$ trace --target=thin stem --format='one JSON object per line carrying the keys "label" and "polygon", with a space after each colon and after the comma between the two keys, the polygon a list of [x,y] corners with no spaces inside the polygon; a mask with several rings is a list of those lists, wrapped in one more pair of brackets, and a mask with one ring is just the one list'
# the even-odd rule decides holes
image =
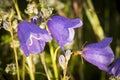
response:
{"label": "thin stem", "polygon": [[20,80],[19,68],[18,63],[17,53],[14,42],[14,37],[12,27],[10,27],[10,33],[13,45],[13,49],[15,57],[16,66],[17,74],[17,79]]}
{"label": "thin stem", "polygon": [[31,73],[32,69],[31,71],[28,65],[25,65],[25,67],[27,70],[30,76],[30,79],[33,80],[34,80],[34,77],[32,75],[32,71]]}
{"label": "thin stem", "polygon": [[84,63],[83,58],[81,54],[81,61],[83,65]]}
{"label": "thin stem", "polygon": [[66,80],[66,76],[67,70],[68,61],[70,60],[66,60],[65,67],[63,70],[63,80]]}
{"label": "thin stem", "polygon": [[56,59],[57,53],[60,48],[60,46],[58,46],[55,51],[55,53],[54,58],[56,62]]}
{"label": "thin stem", "polygon": [[17,0],[13,0],[15,7],[17,14],[19,19],[22,20],[22,18],[20,14],[20,11],[18,5]]}
{"label": "thin stem", "polygon": [[[105,35],[104,36],[104,32],[101,25],[100,26],[100,22],[96,13],[94,10],[94,7],[91,1],[92,0],[87,0],[85,4],[84,5],[85,12],[89,20],[96,35],[99,39],[99,40],[103,39]],[[91,12],[90,10],[91,8]]]}
{"label": "thin stem", "polygon": [[48,72],[45,61],[44,57],[44,53],[43,53],[41,54],[40,55],[41,61],[43,65],[45,72],[47,76],[48,80],[51,80],[49,75]]}
{"label": "thin stem", "polygon": [[55,79],[58,80],[58,73],[57,69],[56,60],[55,59],[56,55],[54,55],[54,52],[53,47],[51,41],[49,45],[50,47],[50,51],[52,62],[52,64],[54,72]]}
{"label": "thin stem", "polygon": [[66,67],[63,71],[63,80],[66,80],[66,76],[67,68],[67,64]]}
{"label": "thin stem", "polygon": [[34,66],[32,65],[34,65],[32,61],[32,56],[31,54],[28,58],[27,56],[27,62],[29,67],[28,71],[29,69],[29,72],[31,80],[35,80],[34,73]]}
{"label": "thin stem", "polygon": [[22,80],[25,80],[25,55],[23,55],[22,67]]}

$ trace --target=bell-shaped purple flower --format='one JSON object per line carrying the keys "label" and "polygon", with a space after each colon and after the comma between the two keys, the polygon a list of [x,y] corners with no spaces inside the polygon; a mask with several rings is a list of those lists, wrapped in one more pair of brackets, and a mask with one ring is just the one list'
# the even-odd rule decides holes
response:
{"label": "bell-shaped purple flower", "polygon": [[52,16],[51,19],[48,20],[47,24],[49,29],[51,33],[58,43],[63,50],[64,50],[64,45],[73,41],[74,35],[75,33],[73,28],[77,28],[82,26],[83,24],[81,20],[79,19],[73,19],[73,20],[60,16]]}
{"label": "bell-shaped purple flower", "polygon": [[110,63],[111,65],[112,60],[113,62],[114,56],[112,49],[109,47],[109,45],[112,41],[112,38],[104,38],[101,42],[90,44],[85,46],[85,47],[82,52],[82,54],[85,60],[92,64],[96,66],[100,69],[106,71],[108,71],[108,68],[107,68]]}
{"label": "bell-shaped purple flower", "polygon": [[18,26],[18,37],[20,42],[20,46],[23,51],[27,57],[28,55],[29,57],[29,54],[41,53],[44,49],[45,45],[45,43],[51,40],[52,40],[52,38],[48,33],[46,30],[40,28],[33,23],[31,22],[23,21],[19,23]]}
{"label": "bell-shaped purple flower", "polygon": [[109,66],[109,70],[108,73],[112,76],[116,77],[120,77],[120,56],[118,59]]}

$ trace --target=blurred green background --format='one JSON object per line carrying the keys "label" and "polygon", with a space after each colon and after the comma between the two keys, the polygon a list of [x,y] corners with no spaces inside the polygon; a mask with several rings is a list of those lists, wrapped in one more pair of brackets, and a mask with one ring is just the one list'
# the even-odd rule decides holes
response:
{"label": "blurred green background", "polygon": [[[53,15],[59,15],[64,16],[70,18],[75,18],[79,17],[83,22],[83,27],[78,29],[76,29],[75,42],[72,49],[73,51],[80,50],[81,50],[83,44],[87,41],[87,44],[97,42],[101,40],[102,38],[107,37],[112,37],[113,39],[112,43],[111,44],[111,48],[112,48],[115,55],[115,58],[119,57],[120,53],[120,7],[119,9],[120,1],[118,0],[47,0],[49,5],[54,8],[53,13]],[[82,64],[80,56],[72,56],[68,68],[68,73],[71,77],[71,80],[108,80],[109,75],[106,73],[102,71],[101,71],[95,66],[89,63],[84,60],[84,64]],[[0,80],[15,80],[15,75],[12,75],[5,72],[6,65],[16,61],[14,59],[14,54],[12,49],[10,46],[11,41],[9,32],[4,29],[2,27],[0,30]],[[12,0],[0,0],[0,22],[1,28],[2,26],[2,22],[8,19],[5,18],[4,20],[2,19],[5,15],[8,16],[11,8],[14,10],[16,9]],[[37,6],[39,6],[41,0],[18,0],[18,5],[23,19],[25,20],[29,20],[30,18],[30,16],[29,15],[25,13],[25,8],[26,10],[28,4],[33,2],[37,4]],[[43,80],[43,79],[47,80],[46,77],[41,74],[36,74],[36,80]],[[41,73],[43,72],[44,74],[43,68],[41,65],[41,63],[40,63],[36,65],[36,67],[39,71],[41,68]],[[18,54],[19,58],[18,61],[20,66],[22,64],[21,55]],[[26,80],[29,80],[28,75],[27,73],[26,78]],[[39,12],[40,10],[40,8],[38,7]],[[60,72],[58,73],[61,73],[61,69]],[[16,12],[15,15],[17,15]]]}

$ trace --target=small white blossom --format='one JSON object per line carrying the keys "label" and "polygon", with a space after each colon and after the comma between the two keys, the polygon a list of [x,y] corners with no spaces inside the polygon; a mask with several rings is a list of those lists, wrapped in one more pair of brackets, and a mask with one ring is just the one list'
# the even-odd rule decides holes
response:
{"label": "small white blossom", "polygon": [[43,12],[43,16],[44,18],[48,18],[52,13],[53,12],[53,8],[49,7],[47,8],[42,8],[41,11]]}
{"label": "small white blossom", "polygon": [[12,28],[16,31],[14,32],[17,32],[17,28],[18,24],[17,20],[15,19],[12,24]]}
{"label": "small white blossom", "polygon": [[10,23],[6,21],[4,22],[3,23],[3,28],[8,31],[10,30]]}
{"label": "small white blossom", "polygon": [[38,12],[38,10],[35,3],[29,3],[27,6],[27,10],[26,8],[25,12],[30,15],[31,14],[37,14]]}
{"label": "small white blossom", "polygon": [[16,67],[14,63],[10,63],[12,64],[7,64],[7,67],[5,68],[5,72],[10,74],[15,75],[16,73]]}

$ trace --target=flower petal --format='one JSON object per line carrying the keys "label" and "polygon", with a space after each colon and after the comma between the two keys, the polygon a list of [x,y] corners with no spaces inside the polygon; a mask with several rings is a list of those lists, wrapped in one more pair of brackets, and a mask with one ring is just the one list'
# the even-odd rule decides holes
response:
{"label": "flower petal", "polygon": [[83,55],[85,59],[86,60],[90,63],[96,66],[100,69],[106,71],[108,71],[108,67],[107,69],[108,65],[110,65],[111,64],[114,58],[114,54],[112,50],[109,46],[110,42],[111,44],[112,38],[104,38],[101,42],[90,44],[88,46],[87,45],[83,51]]}
{"label": "flower petal", "polygon": [[28,55],[29,57],[29,52],[27,46],[25,44],[21,44],[20,46],[23,51],[27,57]]}
{"label": "flower petal", "polygon": [[71,20],[67,23],[66,23],[65,27],[68,28],[77,28],[82,26],[83,24],[81,20],[79,19],[73,19],[75,20]]}
{"label": "flower petal", "polygon": [[41,37],[41,41],[42,40],[46,42],[48,42],[52,40],[52,37],[50,35],[46,34],[39,34],[39,37]]}
{"label": "flower petal", "polygon": [[47,24],[50,31],[55,39],[56,39],[60,46],[64,46],[62,45],[66,44],[67,41],[66,41],[69,35],[69,33],[68,29],[63,27],[63,25],[62,25],[51,20],[50,21],[49,20]]}
{"label": "flower petal", "polygon": [[56,22],[62,25],[67,28],[77,28],[82,26],[83,24],[81,20],[77,18],[78,19],[73,19],[73,20],[60,16],[53,16],[51,19],[55,22]]}
{"label": "flower petal", "polygon": [[74,29],[70,28],[68,29],[69,33],[69,36],[67,40],[69,41],[67,42],[69,42],[73,41],[74,37],[75,34]]}
{"label": "flower petal", "polygon": [[112,50],[108,47],[107,47],[103,49],[96,49],[92,48],[88,49],[83,52],[84,54],[83,55],[85,59],[86,60],[90,63],[96,66],[100,69],[106,71],[107,71],[107,66],[113,61],[114,57]]}
{"label": "flower petal", "polygon": [[45,45],[45,41],[40,40],[40,38],[37,39],[33,37],[32,37],[28,39],[26,43],[28,51],[30,51],[28,52],[32,54],[35,53],[41,53],[44,49]]}
{"label": "flower petal", "polygon": [[85,46],[87,48],[103,48],[107,46],[112,42],[112,38],[104,38],[103,40],[98,43],[95,43]]}
{"label": "flower petal", "polygon": [[61,46],[62,50],[64,50],[64,46],[68,43],[72,42],[74,37],[74,33],[75,34],[73,29],[71,28],[76,28],[82,26],[82,23],[80,19],[75,19],[71,20],[67,18],[60,16],[52,16],[50,20],[48,20],[47,24],[50,31],[53,36],[57,41],[60,46]]}
{"label": "flower petal", "polygon": [[118,77],[119,76],[120,78],[120,57],[114,62],[113,63],[113,64],[109,66],[109,70],[108,73],[113,76]]}
{"label": "flower petal", "polygon": [[45,46],[45,42],[47,42],[51,40],[52,40],[52,38],[48,33],[46,30],[40,28],[33,23],[31,22],[23,21],[19,23],[18,26],[18,36],[20,43],[21,48],[24,52],[26,56],[29,56],[29,54],[37,53],[41,53],[43,51]]}

